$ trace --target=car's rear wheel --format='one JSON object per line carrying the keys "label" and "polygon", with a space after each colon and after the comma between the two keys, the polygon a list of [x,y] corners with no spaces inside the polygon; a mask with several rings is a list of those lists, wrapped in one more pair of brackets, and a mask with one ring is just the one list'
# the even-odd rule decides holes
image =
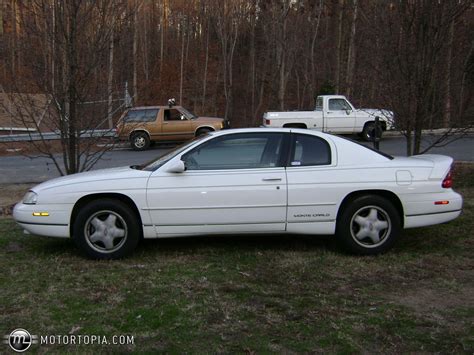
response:
{"label": "car's rear wheel", "polygon": [[401,221],[399,213],[390,201],[382,197],[374,195],[366,195],[355,198],[344,205],[341,213],[338,217],[336,235],[342,247],[352,253],[367,255],[371,255],[384,252],[393,246],[401,230]]}
{"label": "car's rear wheel", "polygon": [[119,200],[111,199],[104,199],[90,202],[80,210],[74,222],[73,229],[73,239],[77,246],[89,257],[95,259],[118,259],[130,255],[137,245],[140,238],[140,227],[138,219],[132,210],[125,204]]}
{"label": "car's rear wheel", "polygon": [[147,133],[143,132],[137,132],[132,135],[130,141],[132,149],[139,151],[145,150],[149,148],[150,144],[150,139]]}

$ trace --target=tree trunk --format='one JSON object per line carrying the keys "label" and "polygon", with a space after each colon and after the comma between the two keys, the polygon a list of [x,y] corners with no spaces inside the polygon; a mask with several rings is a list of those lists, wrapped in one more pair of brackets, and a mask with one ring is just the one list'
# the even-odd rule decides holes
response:
{"label": "tree trunk", "polygon": [[112,26],[109,43],[109,56],[108,85],[107,90],[108,88],[108,105],[107,107],[108,111],[107,117],[109,129],[113,129],[112,111],[113,113],[113,78],[114,70],[113,72],[114,54],[114,25],[112,20]]}
{"label": "tree trunk", "polygon": [[208,67],[209,55],[209,32],[210,34],[209,21],[207,26],[206,41],[205,61],[204,70],[203,86],[202,95],[202,102],[201,111],[204,112],[205,105],[206,101],[207,78]]}
{"label": "tree trunk", "polygon": [[469,73],[469,65],[470,61],[474,62],[471,58],[474,54],[473,49],[474,51],[474,39],[471,43],[471,45],[465,60],[464,62],[463,71],[460,88],[459,104],[458,113],[459,118],[463,117],[464,111],[464,94],[466,83],[467,78]]}
{"label": "tree trunk", "polygon": [[311,81],[310,85],[311,105],[315,107],[315,90],[316,75],[315,52],[315,46],[318,33],[319,29],[322,11],[323,6],[323,2],[324,1],[320,0],[319,4],[317,20],[313,34],[311,44],[310,54],[311,68]]}
{"label": "tree trunk", "polygon": [[356,48],[355,46],[356,26],[358,9],[358,5],[357,0],[354,0],[354,4],[352,24],[350,36],[348,55],[347,59],[346,82],[346,95],[349,96],[351,95],[355,66],[355,58],[356,54],[355,52]]}
{"label": "tree trunk", "polygon": [[138,14],[139,6],[137,0],[133,3],[135,4],[134,9],[133,21],[134,25],[133,40],[132,52],[133,62],[133,77],[132,81],[133,91],[133,101],[135,105],[138,100],[138,86],[137,88],[138,82],[137,78],[138,60]]}
{"label": "tree trunk", "polygon": [[443,119],[443,126],[446,128],[450,126],[451,122],[451,84],[452,52],[454,36],[454,20],[452,20],[449,29],[449,37],[447,47],[448,45],[447,53],[445,79],[445,101]]}
{"label": "tree trunk", "polygon": [[184,68],[185,48],[185,28],[187,32],[187,30],[186,25],[185,27],[183,23],[181,23],[182,28],[181,35],[182,39],[181,52],[180,73],[180,77],[179,98],[179,104],[182,105],[183,93],[183,84]]}
{"label": "tree trunk", "polygon": [[143,64],[145,79],[147,83],[149,79],[149,67],[148,48],[148,24],[147,18],[148,18],[146,10],[145,12],[144,10],[143,17]]}
{"label": "tree trunk", "polygon": [[72,174],[78,172],[79,168],[79,162],[77,158],[77,99],[76,88],[77,54],[76,32],[77,28],[77,9],[74,3],[70,4],[66,3],[68,27],[68,40],[66,48],[67,66],[67,98],[68,114],[67,118],[68,124],[68,157],[69,165],[67,171],[68,174]]}
{"label": "tree trunk", "polygon": [[167,1],[169,0],[163,0],[162,7],[162,13],[160,31],[161,29],[160,34],[161,39],[160,44],[160,68],[159,72],[160,74],[160,78],[162,77],[164,58],[164,46],[165,34],[167,23]]}
{"label": "tree trunk", "polygon": [[341,63],[342,38],[343,22],[344,0],[339,0],[338,5],[339,16],[338,17],[338,37],[336,51],[336,60],[335,77],[334,82],[335,80],[335,94],[339,94],[340,89]]}

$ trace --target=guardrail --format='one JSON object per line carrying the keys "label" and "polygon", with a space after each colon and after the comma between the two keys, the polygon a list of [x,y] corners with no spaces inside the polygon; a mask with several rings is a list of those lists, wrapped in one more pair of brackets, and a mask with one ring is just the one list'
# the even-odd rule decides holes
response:
{"label": "guardrail", "polygon": [[[59,131],[54,132],[35,133],[25,134],[0,135],[0,142],[20,142],[29,141],[52,140],[56,140],[61,138],[61,135]],[[106,137],[116,137],[116,133],[115,130],[105,129],[107,130],[85,130],[79,132],[79,137],[83,138]]]}

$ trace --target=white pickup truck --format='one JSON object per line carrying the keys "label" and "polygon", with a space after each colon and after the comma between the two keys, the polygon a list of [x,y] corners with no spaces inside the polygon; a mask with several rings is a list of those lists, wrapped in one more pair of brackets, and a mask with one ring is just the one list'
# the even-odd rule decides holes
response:
{"label": "white pickup truck", "polygon": [[377,136],[381,137],[382,132],[393,128],[393,111],[374,109],[355,109],[353,105],[347,100],[345,96],[337,95],[323,95],[317,97],[315,111],[309,111],[271,112],[266,112],[263,117],[263,127],[278,127],[301,128],[316,130],[330,133],[343,134],[352,134],[356,133],[360,135],[366,140],[372,140],[375,134],[375,117],[379,116],[380,126]]}

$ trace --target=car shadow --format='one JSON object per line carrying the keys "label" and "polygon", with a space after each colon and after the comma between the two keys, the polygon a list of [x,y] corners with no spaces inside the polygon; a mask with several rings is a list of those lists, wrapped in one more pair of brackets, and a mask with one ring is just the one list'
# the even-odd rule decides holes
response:
{"label": "car shadow", "polygon": [[300,252],[318,249],[334,251],[338,250],[333,236],[309,236],[280,234],[264,235],[250,235],[213,235],[156,239],[147,239],[142,241],[137,248],[138,253],[150,254],[157,253],[184,252],[189,251],[190,253],[203,252],[216,252],[223,253],[226,251],[233,251],[237,250],[242,252],[259,250],[262,251],[296,251]]}

